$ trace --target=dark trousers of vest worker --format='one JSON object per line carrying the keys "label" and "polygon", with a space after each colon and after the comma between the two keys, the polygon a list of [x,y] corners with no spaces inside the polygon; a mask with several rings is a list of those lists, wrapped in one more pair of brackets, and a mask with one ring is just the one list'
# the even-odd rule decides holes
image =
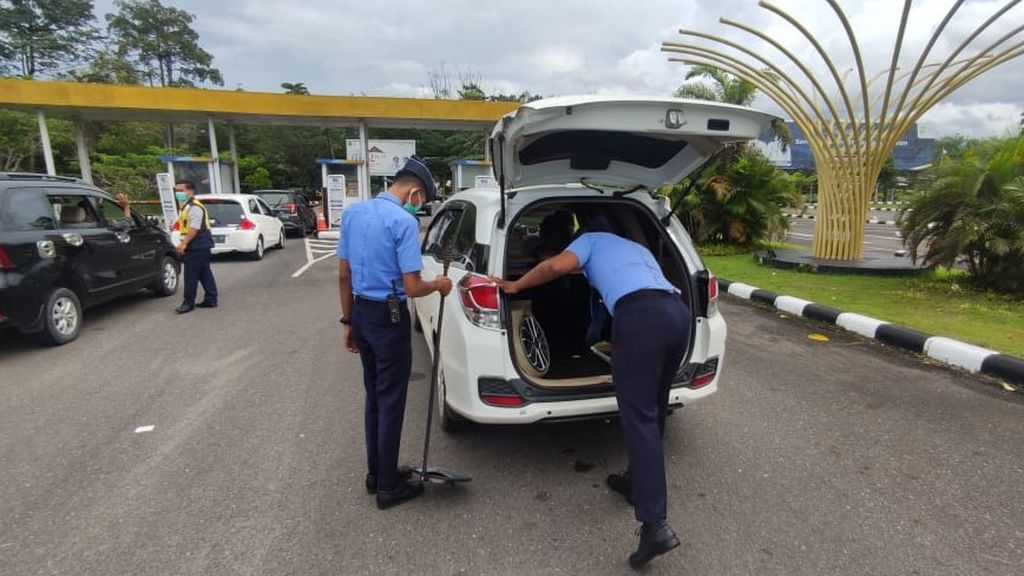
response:
{"label": "dark trousers of vest worker", "polygon": [[663,292],[645,290],[629,294],[618,301],[614,312],[612,332],[612,375],[628,452],[632,490],[636,519],[642,522],[656,522],[667,518],[667,495],[664,458],[663,439],[670,387],[685,354],[690,334],[691,315],[679,297]]}
{"label": "dark trousers of vest worker", "polygon": [[204,292],[204,301],[210,303],[218,303],[218,290],[210,263],[212,256],[210,249],[190,249],[185,251],[183,258],[184,264],[184,289],[183,304],[194,305],[196,300],[198,284],[202,284]]}
{"label": "dark trousers of vest worker", "polygon": [[351,322],[363,369],[363,380],[366,394],[364,416],[368,474],[376,475],[378,488],[382,490],[392,490],[398,483],[397,467],[408,385],[412,361],[410,316],[407,305],[400,305],[400,319],[398,324],[391,324],[387,304],[356,297],[353,308]]}

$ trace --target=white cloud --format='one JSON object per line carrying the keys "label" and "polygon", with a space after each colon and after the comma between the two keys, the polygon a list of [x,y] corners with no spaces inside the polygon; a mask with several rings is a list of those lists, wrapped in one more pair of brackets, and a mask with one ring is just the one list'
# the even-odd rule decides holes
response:
{"label": "white cloud", "polygon": [[[314,93],[413,96],[430,96],[428,73],[444,64],[457,82],[459,70],[477,75],[486,92],[517,93],[525,90],[545,95],[580,93],[640,93],[669,95],[683,81],[685,66],[667,62],[670,55],[659,51],[662,40],[681,41],[679,27],[725,36],[767,56],[771,62],[784,62],[780,53],[746,33],[717,21],[723,16],[760,30],[785,46],[823,77],[827,70],[809,43],[790,25],[752,0],[645,0],[641,2],[614,2],[610,0],[438,0],[428,3],[398,0],[364,3],[312,0],[285,3],[274,0],[163,0],[195,14],[202,44],[211,51],[229,86],[241,84],[249,90],[279,91],[280,82],[304,82]],[[1005,124],[1016,122],[1024,91],[1024,58],[998,68],[951,95],[927,117],[972,135],[1002,134]],[[840,0],[856,31],[869,75],[888,69],[903,3],[890,0]],[[845,32],[825,1],[777,0],[773,3],[790,12],[817,35],[841,72],[853,67]],[[914,0],[899,69],[908,70],[954,0]],[[1006,0],[974,0],[965,3],[928,60],[948,55],[966,35],[1002,6]],[[1024,21],[1023,5],[1015,8],[980,39],[983,46]],[[96,0],[97,12],[112,11],[112,0]],[[756,104],[774,112],[779,108],[763,98]]]}

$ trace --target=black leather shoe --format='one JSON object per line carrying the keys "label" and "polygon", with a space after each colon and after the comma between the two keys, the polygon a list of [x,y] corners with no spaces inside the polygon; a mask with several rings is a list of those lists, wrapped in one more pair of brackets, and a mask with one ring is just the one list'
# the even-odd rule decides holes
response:
{"label": "black leather shoe", "polygon": [[[365,483],[366,489],[369,494],[376,494],[377,490],[377,475],[367,474],[365,478]],[[412,477],[412,469],[407,466],[399,466],[397,469],[399,483],[406,482]]]}
{"label": "black leather shoe", "polygon": [[629,564],[633,569],[638,569],[657,556],[664,554],[680,546],[680,541],[665,520],[657,523],[644,523],[640,529],[640,539],[637,550],[629,558]]}
{"label": "black leather shoe", "polygon": [[202,301],[196,305],[196,307],[201,308],[217,308],[218,305],[217,302],[212,302]]}
{"label": "black leather shoe", "polygon": [[176,313],[181,314],[187,313],[193,311],[195,307],[195,305],[186,304],[182,304],[174,310]]}
{"label": "black leather shoe", "polygon": [[422,482],[417,480],[408,482],[401,482],[392,490],[378,490],[376,497],[377,507],[382,510],[390,508],[415,498],[423,492],[424,487]]}
{"label": "black leather shoe", "polygon": [[607,476],[606,481],[607,486],[613,491],[623,496],[630,505],[634,504],[631,494],[631,478],[628,470],[620,473],[614,473]]}

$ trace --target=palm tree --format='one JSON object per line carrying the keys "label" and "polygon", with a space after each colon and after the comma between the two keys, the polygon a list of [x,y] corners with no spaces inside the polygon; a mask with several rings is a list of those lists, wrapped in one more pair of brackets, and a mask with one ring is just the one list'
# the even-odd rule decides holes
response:
{"label": "palm tree", "polygon": [[[781,172],[756,148],[742,144],[724,148],[700,170],[671,188],[670,193],[680,207],[680,215],[690,234],[700,243],[724,243],[750,245],[789,227],[779,205],[801,205],[794,181]],[[709,65],[694,65],[687,74],[686,81],[675,93],[676,97],[713,101],[746,106],[755,101],[757,89],[753,84]],[[791,138],[787,125],[777,118],[772,129],[775,138],[788,148]]]}
{"label": "palm tree", "polygon": [[283,89],[286,94],[309,95],[309,91],[303,82],[292,83],[288,82],[280,83],[281,88]]}
{"label": "palm tree", "polygon": [[990,143],[980,143],[969,149],[961,160],[948,160],[940,163],[934,180],[930,187],[907,205],[901,215],[901,226],[905,242],[915,260],[920,258],[928,265],[953,266],[961,261],[966,265],[973,281],[980,286],[1011,293],[1024,293],[1024,136],[1004,141],[992,151]]}

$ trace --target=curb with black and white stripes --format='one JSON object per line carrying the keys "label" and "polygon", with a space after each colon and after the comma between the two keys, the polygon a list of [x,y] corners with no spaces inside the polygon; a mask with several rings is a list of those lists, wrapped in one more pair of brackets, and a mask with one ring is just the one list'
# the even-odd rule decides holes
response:
{"label": "curb with black and white stripes", "polygon": [[[895,220],[887,220],[873,219],[869,219],[865,223],[870,224],[897,225],[899,223]],[[814,220],[816,215],[799,214],[801,215],[788,215],[788,218],[793,219],[807,219]]]}
{"label": "curb with black and white stripes", "polygon": [[951,366],[1001,379],[1017,385],[1024,385],[1024,359],[1019,358],[948,338],[928,334],[858,314],[847,312],[798,298],[779,294],[742,283],[719,279],[719,286],[722,291],[739,298],[762,303],[794,316],[811,319],[838,326],[848,331],[926,356]]}

